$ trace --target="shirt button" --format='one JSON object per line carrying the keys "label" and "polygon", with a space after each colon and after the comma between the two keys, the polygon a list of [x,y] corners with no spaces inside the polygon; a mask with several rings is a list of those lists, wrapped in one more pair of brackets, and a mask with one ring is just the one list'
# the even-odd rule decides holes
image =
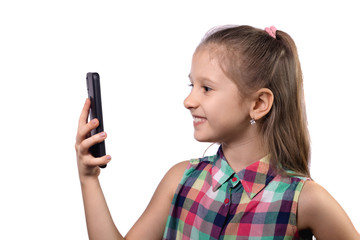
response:
{"label": "shirt button", "polygon": [[229,198],[226,198],[224,201],[225,204],[228,204],[229,202]]}
{"label": "shirt button", "polygon": [[235,178],[234,176],[232,179],[232,182],[236,182],[237,180],[236,176]]}

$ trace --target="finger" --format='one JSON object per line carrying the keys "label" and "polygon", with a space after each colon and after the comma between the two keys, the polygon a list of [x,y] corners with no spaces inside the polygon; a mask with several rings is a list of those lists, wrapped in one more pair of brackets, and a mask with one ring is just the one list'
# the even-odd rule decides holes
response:
{"label": "finger", "polygon": [[78,134],[83,135],[80,130],[83,126],[87,124],[87,122],[90,106],[90,100],[88,97],[85,102],[79,118],[78,125],[78,129],[76,139],[76,144],[78,144],[83,140],[84,136],[78,136],[80,135]]}
{"label": "finger", "polygon": [[81,154],[85,154],[88,153],[89,149],[89,148],[98,143],[102,142],[106,139],[107,135],[105,132],[101,132],[101,133],[94,135],[91,137],[85,139],[80,143],[79,147],[79,151]]}
{"label": "finger", "polygon": [[106,156],[98,157],[99,158],[89,157],[85,158],[84,163],[86,166],[91,167],[102,166],[108,164],[111,160],[111,156],[109,155],[104,155]]}
{"label": "finger", "polygon": [[88,98],[87,98],[83,107],[79,120],[79,124],[78,124],[79,126],[83,125],[87,123],[88,115],[89,115],[89,111],[91,103],[90,99]]}
{"label": "finger", "polygon": [[99,121],[96,119],[94,119],[84,125],[79,126],[77,135],[76,140],[77,143],[79,144],[84,140],[90,136],[90,131],[98,127],[99,125]]}

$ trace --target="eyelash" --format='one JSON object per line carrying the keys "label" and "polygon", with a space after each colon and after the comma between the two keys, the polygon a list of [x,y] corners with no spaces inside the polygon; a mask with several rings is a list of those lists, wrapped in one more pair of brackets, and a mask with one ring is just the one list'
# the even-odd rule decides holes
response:
{"label": "eyelash", "polygon": [[209,87],[205,86],[203,86],[204,90],[207,92],[211,90],[213,90]]}
{"label": "eyelash", "polygon": [[[202,86],[203,89],[204,87],[205,92],[207,92],[213,89],[211,89],[211,88],[206,86]],[[189,87],[193,88],[194,87],[194,83],[193,85],[192,83],[188,85]]]}

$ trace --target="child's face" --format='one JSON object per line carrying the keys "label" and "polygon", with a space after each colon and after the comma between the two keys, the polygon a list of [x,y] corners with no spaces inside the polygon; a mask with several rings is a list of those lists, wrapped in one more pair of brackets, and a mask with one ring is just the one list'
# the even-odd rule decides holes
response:
{"label": "child's face", "polygon": [[208,48],[205,47],[198,50],[194,53],[192,63],[191,70],[189,75],[192,86],[191,92],[184,102],[185,107],[189,109],[194,119],[194,136],[196,140],[203,142],[209,142],[230,143],[231,141],[246,140],[247,135],[249,137],[251,124],[249,123],[250,117],[249,111],[250,109],[250,101],[242,97],[235,83],[226,76],[220,67],[217,58],[210,56]]}

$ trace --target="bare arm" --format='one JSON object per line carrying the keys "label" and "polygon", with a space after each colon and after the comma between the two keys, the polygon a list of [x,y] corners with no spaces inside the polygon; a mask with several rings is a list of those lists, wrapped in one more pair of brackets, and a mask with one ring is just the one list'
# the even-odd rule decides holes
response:
{"label": "bare arm", "polygon": [[107,206],[106,201],[100,186],[98,179],[90,179],[85,182],[81,184],[85,213],[89,239],[124,239],[117,229],[113,221],[109,210]]}
{"label": "bare arm", "polygon": [[188,164],[190,161],[185,161],[175,165],[169,170],[161,181],[156,190],[148,206],[142,215],[139,219],[131,229],[126,236],[126,239],[140,239],[155,240],[162,239],[163,234],[171,205],[171,203],[177,187]]}
{"label": "bare arm", "polygon": [[309,181],[305,183],[305,184],[299,198],[298,213],[298,226],[299,230],[306,229],[311,229],[317,239],[320,240],[324,239],[329,240],[345,239],[350,240],[359,240],[360,236],[353,225],[350,219],[342,208],[337,202],[325,189],[315,182]]}
{"label": "bare arm", "polygon": [[[92,157],[88,150],[94,144],[102,141],[106,138],[106,134],[102,135],[98,134],[88,138],[90,131],[98,126],[98,120],[92,122],[86,123],[91,102],[87,100],[81,113],[75,147],[77,155],[79,174],[83,198],[87,226],[89,239],[124,239],[114,224],[98,179],[100,172],[99,166],[108,163],[111,159],[106,156],[99,158]],[[188,160],[175,165],[169,170],[160,183],[155,192],[148,206],[142,215],[126,236],[126,239],[161,239],[163,234],[172,199],[187,165],[188,165]]]}
{"label": "bare arm", "polygon": [[79,121],[75,147],[77,156],[78,169],[82,192],[85,213],[89,239],[95,240],[98,239],[124,239],[118,231],[113,221],[104,196],[99,183],[98,177],[100,173],[100,169],[98,166],[106,164],[110,161],[110,156],[106,156],[99,158],[94,158],[89,152],[89,148],[96,143],[104,141],[106,134],[98,134],[91,137],[88,137],[91,130],[97,127],[99,124],[98,120],[94,120],[88,123],[87,121],[90,105],[90,101],[88,98],[83,108]]}

